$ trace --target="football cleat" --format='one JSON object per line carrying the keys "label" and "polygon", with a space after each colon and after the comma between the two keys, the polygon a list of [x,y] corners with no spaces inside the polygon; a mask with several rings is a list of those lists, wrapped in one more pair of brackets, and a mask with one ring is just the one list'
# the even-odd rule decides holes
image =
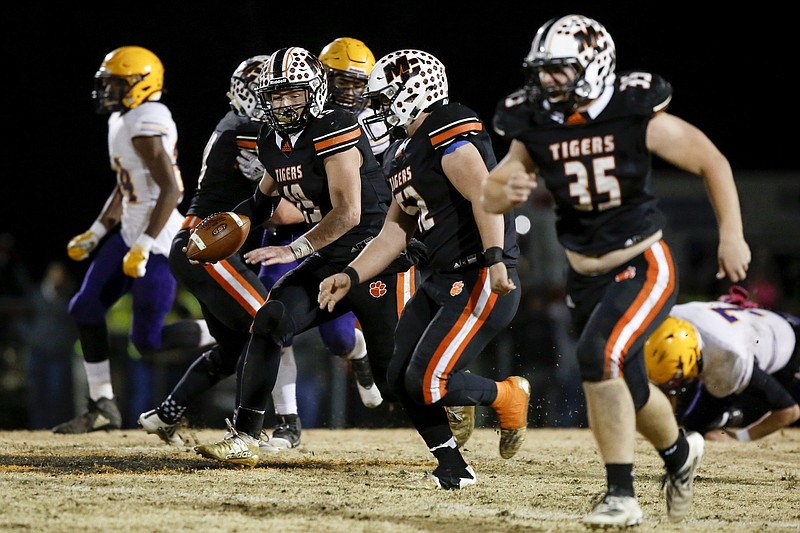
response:
{"label": "football cleat", "polygon": [[240,433],[234,428],[229,419],[225,419],[228,427],[228,431],[222,440],[216,443],[195,446],[194,449],[196,453],[204,457],[241,466],[248,466],[253,467],[258,463],[259,457],[259,440],[245,433]]}

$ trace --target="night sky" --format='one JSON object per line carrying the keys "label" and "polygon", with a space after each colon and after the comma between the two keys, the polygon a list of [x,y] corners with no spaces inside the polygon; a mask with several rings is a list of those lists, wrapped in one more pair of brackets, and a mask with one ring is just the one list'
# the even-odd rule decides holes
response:
{"label": "night sky", "polygon": [[[231,72],[244,58],[289,46],[302,46],[316,53],[333,38],[347,36],[362,39],[378,57],[399,48],[419,48],[436,55],[447,67],[451,99],[473,108],[489,124],[497,100],[521,85],[521,64],[537,28],[553,16],[575,12],[594,17],[606,26],[617,44],[617,70],[639,69],[661,74],[675,86],[670,111],[703,129],[728,157],[735,170],[797,171],[798,165],[788,140],[778,133],[796,122],[795,84],[787,79],[797,61],[793,27],[782,23],[787,17],[776,10],[720,14],[720,19],[662,2],[487,2],[485,11],[470,10],[464,4],[445,2],[324,3],[306,2],[162,2],[103,4],[83,1],[78,9],[62,4],[46,10],[39,2],[15,7],[21,14],[6,17],[3,39],[5,107],[10,110],[10,147],[4,151],[3,213],[12,215],[2,231],[11,231],[33,274],[38,276],[50,260],[66,259],[66,241],[89,227],[114,185],[106,150],[106,117],[94,114],[90,97],[94,74],[106,53],[122,45],[141,45],[154,51],[165,65],[167,92],[162,101],[170,107],[179,129],[179,160],[187,190],[183,208],[194,189],[203,147],[217,122],[228,109],[226,95]],[[70,265],[81,276],[89,261]],[[495,147],[499,160],[507,147],[498,141]]]}

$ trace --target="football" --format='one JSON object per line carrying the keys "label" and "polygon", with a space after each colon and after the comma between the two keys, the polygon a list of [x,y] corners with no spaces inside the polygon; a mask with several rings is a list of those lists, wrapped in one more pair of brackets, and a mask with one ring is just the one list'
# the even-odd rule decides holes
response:
{"label": "football", "polygon": [[233,212],[219,212],[208,216],[199,223],[191,234],[187,245],[186,254],[189,259],[205,263],[211,263],[223,260],[236,253],[244,243],[249,233],[250,227],[250,220],[247,216],[237,214]]}

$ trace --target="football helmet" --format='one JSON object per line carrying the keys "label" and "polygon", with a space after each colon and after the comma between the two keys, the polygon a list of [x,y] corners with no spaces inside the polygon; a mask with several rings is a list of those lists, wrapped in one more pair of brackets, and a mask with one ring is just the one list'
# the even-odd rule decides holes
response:
{"label": "football helmet", "polygon": [[669,394],[675,394],[683,388],[689,382],[697,377],[702,369],[702,343],[699,334],[692,324],[685,320],[670,316],[650,335],[645,344],[644,350],[646,367],[649,379],[663,390]]}
{"label": "football helmet", "polygon": [[329,98],[336,104],[356,114],[363,110],[367,101],[363,95],[370,73],[375,65],[375,58],[370,49],[361,41],[353,38],[345,37],[336,39],[324,47],[319,58],[327,70]]}
{"label": "football helmet", "polygon": [[[261,105],[265,112],[265,121],[278,132],[293,133],[302,129],[311,119],[321,115],[327,99],[327,79],[324,68],[319,59],[304,48],[296,47],[289,47],[278,50],[272,54],[258,77],[257,92]],[[305,103],[274,107],[271,98],[272,93],[288,90],[305,90]]]}
{"label": "football helmet", "polygon": [[[376,114],[364,120],[364,126],[371,138],[376,141],[384,137],[395,128],[401,128],[407,132],[408,126],[425,110],[436,102],[448,100],[448,82],[444,65],[434,56],[424,51],[408,49],[403,49],[385,55],[377,62],[370,75],[365,96],[369,99]],[[378,122],[384,124],[387,130],[373,128]]]}
{"label": "football helmet", "polygon": [[136,108],[146,100],[159,100],[163,88],[164,68],[159,58],[150,50],[137,46],[126,46],[115,49],[107,54],[95,75],[95,87],[92,93],[92,97],[97,112],[102,114]]}
{"label": "football helmet", "polygon": [[[586,101],[598,98],[606,87],[614,83],[616,55],[614,42],[605,27],[593,19],[580,15],[575,14],[552,19],[539,28],[533,40],[531,50],[522,64],[525,77],[525,89],[531,102],[537,101],[543,96],[554,110],[567,114]],[[571,71],[570,80],[562,83],[541,83],[544,72]]]}
{"label": "football helmet", "polygon": [[231,108],[239,117],[247,117],[253,120],[265,121],[264,110],[260,107],[256,91],[258,78],[269,57],[268,55],[256,55],[241,62],[232,74],[229,93],[227,93]]}

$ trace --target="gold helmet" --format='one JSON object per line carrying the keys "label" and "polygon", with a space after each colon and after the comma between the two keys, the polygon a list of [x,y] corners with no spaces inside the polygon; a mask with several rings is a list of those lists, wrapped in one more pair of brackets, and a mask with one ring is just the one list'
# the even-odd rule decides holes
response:
{"label": "gold helmet", "polygon": [[136,108],[145,101],[158,99],[163,88],[164,68],[159,58],[149,50],[138,46],[124,46],[109,52],[105,57],[95,76],[95,89],[92,94],[97,113],[106,113]]}
{"label": "gold helmet", "polygon": [[376,62],[373,53],[363,42],[357,39],[346,37],[336,39],[324,47],[319,57],[327,72],[329,93],[330,99],[336,104],[354,113],[361,111],[365,106],[366,102],[363,95],[369,75]]}
{"label": "gold helmet", "polygon": [[675,317],[669,316],[650,336],[645,343],[645,361],[649,380],[670,394],[675,394],[689,382],[697,377],[702,368],[702,347],[698,332],[690,322]]}

